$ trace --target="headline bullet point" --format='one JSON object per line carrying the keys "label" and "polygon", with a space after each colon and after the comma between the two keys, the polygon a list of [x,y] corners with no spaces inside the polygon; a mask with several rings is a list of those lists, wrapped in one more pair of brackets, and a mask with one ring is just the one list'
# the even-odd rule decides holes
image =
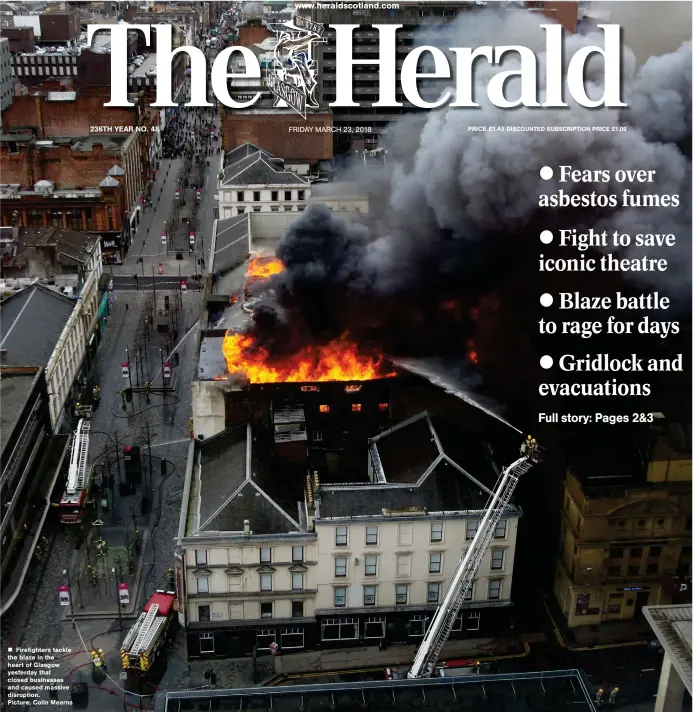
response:
{"label": "headline bullet point", "polygon": [[540,176],[543,180],[547,180],[551,179],[553,175],[553,171],[551,167],[547,166],[545,166],[540,169]]}
{"label": "headline bullet point", "polygon": [[551,368],[553,364],[553,360],[551,356],[545,355],[546,356],[542,356],[540,360],[540,364],[543,369],[549,369]]}
{"label": "headline bullet point", "polygon": [[553,302],[553,298],[551,294],[547,293],[546,293],[542,295],[541,294],[540,301],[541,305],[545,307],[547,307],[551,306]]}
{"label": "headline bullet point", "polygon": [[549,244],[553,241],[553,236],[552,232],[548,230],[545,230],[540,233],[540,241],[544,244]]}

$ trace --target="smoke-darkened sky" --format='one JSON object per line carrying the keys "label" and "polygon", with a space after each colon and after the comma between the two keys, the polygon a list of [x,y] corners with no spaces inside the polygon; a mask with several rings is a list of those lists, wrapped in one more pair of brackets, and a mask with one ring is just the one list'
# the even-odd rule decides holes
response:
{"label": "smoke-darkened sky", "polygon": [[[255,317],[254,332],[276,352],[293,348],[307,339],[330,339],[348,330],[358,338],[373,341],[391,353],[425,355],[458,353],[463,363],[470,344],[484,332],[536,331],[535,304],[542,291],[629,289],[639,293],[653,288],[671,297],[679,314],[689,314],[691,207],[691,45],[689,40],[669,54],[637,61],[634,53],[624,48],[622,70],[627,110],[588,110],[574,103],[567,109],[498,109],[488,102],[484,87],[497,68],[479,65],[476,92],[479,109],[447,108],[404,118],[388,132],[388,164],[347,176],[370,192],[372,212],[365,226],[346,222],[322,206],[311,206],[291,225],[276,251],[287,268],[273,283]],[[676,248],[625,248],[622,257],[666,257],[670,264],[667,273],[641,273],[608,279],[593,273],[539,275],[538,255],[572,257],[578,253],[542,247],[538,239],[540,230],[569,228],[676,234]],[[465,14],[440,36],[443,47],[522,44],[536,51],[540,65],[545,67],[543,17],[521,11],[484,10]],[[626,186],[634,193],[678,194],[681,202],[679,208],[641,209],[605,208],[539,209],[539,195],[557,193],[621,193]],[[543,166],[569,165],[579,169],[656,169],[656,184],[563,183],[538,177]],[[628,127],[626,131],[590,132],[470,132],[469,126],[535,126],[539,125]],[[599,97],[603,67],[599,57],[586,65],[587,93]],[[578,48],[601,43],[601,32],[594,35],[566,37],[564,67]],[[650,35],[664,34],[660,46],[668,47],[677,32],[667,30],[668,17],[661,14],[659,23],[649,25]],[[483,324],[484,315],[498,309],[498,300],[504,316],[495,325]],[[636,48],[659,46],[652,38]],[[638,28],[631,16],[629,27]]]}

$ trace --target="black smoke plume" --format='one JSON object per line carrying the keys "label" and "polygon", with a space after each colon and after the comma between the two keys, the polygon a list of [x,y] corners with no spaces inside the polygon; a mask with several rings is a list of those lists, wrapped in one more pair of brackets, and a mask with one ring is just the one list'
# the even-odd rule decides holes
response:
{"label": "black smoke plume", "polygon": [[[536,364],[538,317],[549,315],[538,306],[539,294],[560,290],[613,295],[616,289],[635,294],[654,289],[671,298],[679,316],[688,314],[690,289],[691,163],[691,42],[686,42],[675,52],[650,59],[638,67],[634,54],[625,48],[622,65],[626,110],[587,110],[575,104],[564,110],[500,110],[485,100],[484,85],[497,68],[481,66],[476,94],[480,109],[444,109],[406,117],[389,129],[387,165],[348,176],[370,193],[371,213],[360,222],[338,218],[324,206],[312,205],[289,228],[276,251],[287,271],[273,279],[251,326],[257,338],[277,354],[295,349],[308,339],[326,341],[348,331],[358,340],[372,342],[394,356],[447,357],[459,368],[480,371],[503,387],[517,380],[517,370],[524,360]],[[538,257],[572,257],[579,253],[539,243],[540,231],[568,228],[637,232],[674,233],[676,248],[623,248],[620,257],[667,257],[668,272],[607,275],[596,273],[538,273]],[[544,67],[542,18],[524,11],[488,11],[469,12],[441,36],[442,47],[520,44],[533,48]],[[679,195],[679,208],[538,208],[539,196],[562,190],[569,194],[610,193],[619,196],[625,186],[635,194]],[[558,165],[584,170],[656,169],[654,184],[558,183]],[[595,35],[566,37],[564,65],[581,46],[602,44],[600,30]],[[512,127],[551,126],[573,127],[604,126],[609,131],[513,132]],[[598,57],[587,65],[588,92],[599,97],[603,70]],[[538,172],[544,164],[554,167],[554,179],[543,181]],[[505,132],[472,131],[474,126],[505,127]],[[595,342],[576,339],[595,351]]]}

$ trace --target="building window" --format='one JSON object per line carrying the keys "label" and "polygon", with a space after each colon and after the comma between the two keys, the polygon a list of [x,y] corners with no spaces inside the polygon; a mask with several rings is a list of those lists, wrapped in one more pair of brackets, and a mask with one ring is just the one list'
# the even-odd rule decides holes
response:
{"label": "building window", "polygon": [[272,551],[270,547],[260,547],[260,563],[268,564],[272,562]]}
{"label": "building window", "polygon": [[319,407],[319,412],[325,414],[329,413],[330,411],[330,406],[327,404],[320,404]]}
{"label": "building window", "polygon": [[366,576],[377,576],[377,563],[378,557],[374,555],[367,555],[364,559],[365,561],[364,572]]}
{"label": "building window", "polygon": [[197,566],[207,565],[207,550],[195,550],[195,562]]}
{"label": "building window", "polygon": [[363,591],[363,606],[376,606],[376,586],[364,586]]}
{"label": "building window", "polygon": [[259,212],[261,211],[261,207],[259,206],[252,206],[252,211],[255,212]]}
{"label": "building window", "polygon": [[256,632],[256,644],[258,650],[269,650],[271,644],[276,642],[276,630],[272,629],[261,629]]}
{"label": "building window", "polygon": [[377,616],[379,617],[370,617],[366,619],[364,626],[364,639],[381,639],[385,637],[385,625],[386,621],[385,617]]}
{"label": "building window", "polygon": [[352,403],[351,408],[352,412],[361,412],[362,410],[362,404],[358,403]]}
{"label": "building window", "polygon": [[200,577],[196,577],[197,585],[197,593],[201,594],[205,594],[209,593],[209,581],[207,577],[198,576]]}
{"label": "building window", "polygon": [[284,200],[289,201],[291,201],[292,197],[292,195],[291,191],[284,191]]}
{"label": "building window", "polygon": [[304,562],[304,548],[301,546],[292,546],[292,562]]}
{"label": "building window", "polygon": [[433,543],[438,543],[443,541],[443,522],[433,522],[430,526],[430,541]]}
{"label": "building window", "polygon": [[378,526],[366,526],[365,539],[365,544],[368,546],[378,546]]}
{"label": "building window", "polygon": [[260,615],[261,619],[273,618],[273,602],[260,602]]}
{"label": "building window", "polygon": [[214,633],[199,633],[199,645],[201,654],[206,653],[214,653],[215,649],[214,644]]}
{"label": "building window", "polygon": [[623,548],[618,547],[614,547],[609,550],[609,559],[621,559],[623,556],[623,552],[624,552]]}
{"label": "building window", "polygon": [[299,190],[298,189],[297,194],[298,201],[303,201],[305,198],[305,193],[303,190]]}
{"label": "building window", "polygon": [[271,191],[271,200],[274,202],[278,201],[278,191],[274,190],[276,191]]}
{"label": "building window", "polygon": [[334,573],[335,577],[347,577],[347,557],[339,557],[335,557],[335,571]]}
{"label": "building window", "polygon": [[272,574],[260,574],[260,591],[272,591]]}
{"label": "building window", "polygon": [[429,583],[427,586],[427,603],[437,603],[440,598],[440,583]]}
{"label": "building window", "polygon": [[335,532],[335,546],[348,546],[348,527],[336,527]]}
{"label": "building window", "polygon": [[413,528],[411,523],[404,523],[398,525],[398,545],[411,545],[413,542]]}
{"label": "building window", "polygon": [[494,539],[505,539],[507,532],[507,520],[501,519],[497,524],[494,530]]}
{"label": "building window", "polygon": [[491,570],[502,570],[504,566],[504,557],[505,551],[502,549],[491,549]]}
{"label": "building window", "polygon": [[281,206],[275,205],[271,205],[270,208],[271,212],[279,212],[279,207]]}
{"label": "building window", "polygon": [[303,590],[304,586],[304,580],[303,573],[292,573],[292,590]]}
{"label": "building window", "polygon": [[347,588],[345,587],[334,587],[334,607],[346,607]]}
{"label": "building window", "polygon": [[478,520],[468,520],[466,523],[466,540],[469,541],[473,539],[477,533],[479,522]]}
{"label": "building window", "polygon": [[238,214],[240,215],[245,213],[245,208],[243,207],[239,207],[238,210]]}
{"label": "building window", "polygon": [[627,567],[627,575],[630,576],[639,576],[640,574],[640,565],[631,565]]}
{"label": "building window", "polygon": [[292,601],[292,618],[300,618],[304,617],[304,601]]}
{"label": "building window", "polygon": [[316,442],[321,442],[323,438],[321,432],[317,431],[313,431],[313,441]]}
{"label": "building window", "polygon": [[658,557],[660,556],[662,551],[662,547],[660,546],[651,546],[649,549],[649,557]]}
{"label": "building window", "polygon": [[425,634],[428,622],[428,616],[425,614],[416,614],[411,617],[407,625],[410,637],[423,637]]}
{"label": "building window", "polygon": [[441,573],[442,563],[442,554],[438,552],[436,553],[430,553],[429,558],[429,573],[433,574],[437,574]]}
{"label": "building window", "polygon": [[629,557],[632,559],[638,559],[642,558],[643,550],[642,548],[638,547],[636,548],[631,548],[629,552]]}
{"label": "building window", "polygon": [[480,627],[480,611],[470,611],[467,616],[467,622],[466,631],[478,631]]}
{"label": "building window", "polygon": [[304,646],[304,631],[300,628],[289,628],[287,629],[281,629],[280,634],[280,645],[283,650],[302,649]]}
{"label": "building window", "polygon": [[256,202],[260,202],[261,200],[261,192],[259,191],[253,191],[253,201]]}
{"label": "building window", "polygon": [[646,568],[646,573],[649,575],[657,574],[659,570],[659,564],[657,563],[649,563]]}
{"label": "building window", "polygon": [[411,558],[409,554],[398,554],[396,560],[396,576],[409,576],[411,567]]}
{"label": "building window", "polygon": [[451,628],[451,632],[458,632],[462,630],[463,611],[459,611],[456,616]]}
{"label": "building window", "polygon": [[244,192],[242,191],[238,191],[236,195],[237,195],[237,202],[244,202]]}
{"label": "building window", "polygon": [[358,619],[346,618],[339,618],[337,619],[325,619],[321,624],[321,641],[350,640],[358,640],[359,626]]}
{"label": "building window", "polygon": [[396,605],[404,605],[408,603],[408,584],[399,584],[395,586],[396,590],[395,592],[396,596]]}
{"label": "building window", "polygon": [[620,576],[621,574],[622,569],[621,565],[615,565],[613,566],[609,566],[608,569],[608,575],[611,576]]}
{"label": "building window", "polygon": [[211,616],[210,611],[210,605],[206,604],[204,605],[198,605],[198,621],[202,622],[206,622],[210,621]]}
{"label": "building window", "polygon": [[488,583],[488,600],[500,600],[501,596],[502,580],[500,579],[490,579]]}

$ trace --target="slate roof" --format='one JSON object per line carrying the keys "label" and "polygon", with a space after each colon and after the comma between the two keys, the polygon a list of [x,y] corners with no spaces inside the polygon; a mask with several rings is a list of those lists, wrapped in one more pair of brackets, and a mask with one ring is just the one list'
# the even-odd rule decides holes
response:
{"label": "slate roof", "polygon": [[353,485],[322,485],[321,490],[320,519],[358,515],[383,515],[383,510],[422,507],[428,512],[454,512],[484,509],[493,489],[497,476],[487,455],[480,444],[473,441],[465,442],[463,436],[454,425],[439,418],[433,419],[424,411],[370,440],[369,455],[377,481],[373,483]]}
{"label": "slate roof", "polygon": [[225,153],[225,165],[228,166],[238,161],[251,155],[255,155],[259,152],[265,153],[268,157],[275,157],[269,152],[265,151],[254,144],[249,142],[247,142]]}
{"label": "slate roof", "polygon": [[114,178],[110,175],[108,175],[99,183],[99,187],[115,187],[119,186],[119,182]]}
{"label": "slate roof", "polygon": [[217,226],[213,269],[215,273],[224,272],[243,261],[248,257],[250,251],[249,226],[249,212],[237,216],[218,221]]}
{"label": "slate roof", "polygon": [[[262,455],[254,445],[252,427],[247,424],[202,444],[199,491],[199,521],[190,534],[202,534],[206,531],[239,532],[243,530],[244,520],[249,520],[252,534],[259,535],[299,531],[295,502],[279,501],[270,494],[278,494],[281,498],[281,490],[286,489],[285,482],[280,489],[272,487],[272,480],[280,481],[267,467]],[[303,484],[303,472],[299,478],[301,491]],[[271,493],[268,489],[277,489]]]}
{"label": "slate roof", "polygon": [[19,417],[33,391],[41,369],[37,368],[28,372],[0,372],[0,402],[2,406],[0,410],[0,448],[4,449],[17,423]]}
{"label": "slate roof", "polygon": [[228,165],[223,171],[222,187],[253,185],[292,185],[309,186],[310,184],[308,180],[291,171],[284,170],[282,166],[273,163],[274,158],[263,151],[259,151]]}
{"label": "slate roof", "polygon": [[54,247],[56,251],[59,262],[64,262],[66,257],[69,264],[78,263],[85,266],[100,237],[68,229],[51,227],[49,228],[21,228],[17,241],[18,250],[16,256],[6,263],[9,266],[22,266],[27,262],[24,253],[28,248]]}
{"label": "slate roof", "polygon": [[0,301],[0,349],[7,349],[7,364],[20,366],[43,366],[47,365],[65,326],[75,307],[75,301],[40,285],[33,285]]}

